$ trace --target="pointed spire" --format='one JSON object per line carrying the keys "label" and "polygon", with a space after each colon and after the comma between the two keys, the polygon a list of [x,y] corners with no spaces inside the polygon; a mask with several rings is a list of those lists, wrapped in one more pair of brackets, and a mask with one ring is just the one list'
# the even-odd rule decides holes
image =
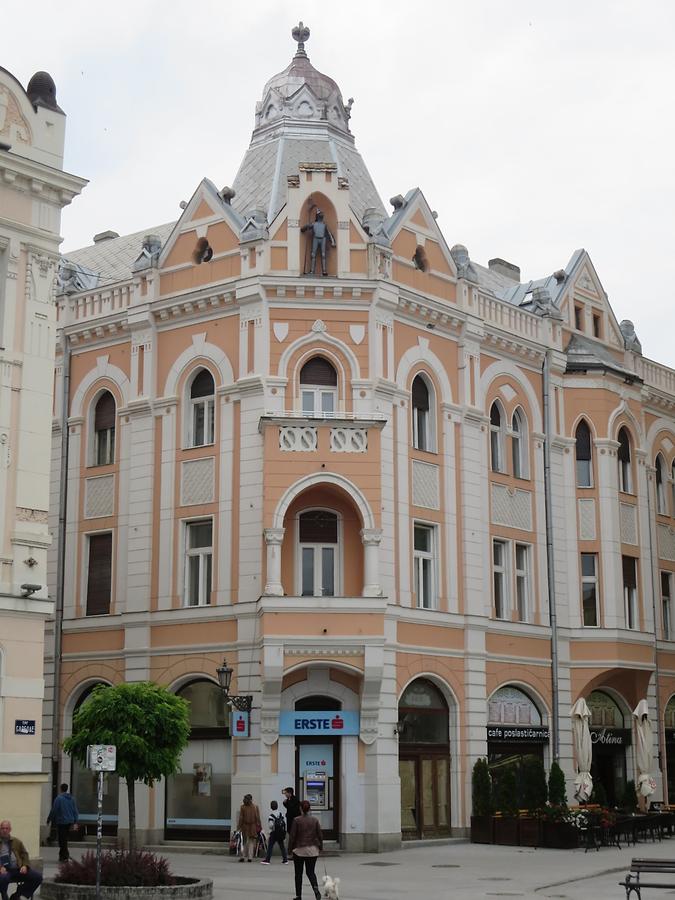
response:
{"label": "pointed spire", "polygon": [[304,25],[301,20],[299,24],[292,29],[292,37],[298,44],[298,48],[296,53],[296,57],[307,57],[305,50],[305,42],[310,38],[310,29]]}

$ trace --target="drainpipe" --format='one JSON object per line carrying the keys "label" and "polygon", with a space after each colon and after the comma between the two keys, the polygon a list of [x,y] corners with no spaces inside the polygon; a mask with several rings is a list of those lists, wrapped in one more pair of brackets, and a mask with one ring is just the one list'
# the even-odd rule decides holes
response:
{"label": "drainpipe", "polygon": [[[654,568],[654,556],[653,525],[651,503],[651,490],[648,475],[647,480],[647,505],[649,525],[648,533],[649,545],[649,555],[651,574],[653,619],[654,627],[654,662],[655,684],[656,718],[658,745],[658,757],[660,771],[667,774],[667,758],[665,752],[665,733],[661,726],[661,713],[660,690],[659,682],[660,678],[657,629],[657,598],[659,594],[658,584],[656,580]],[[663,778],[664,801],[668,804],[668,791],[667,778]]]}
{"label": "drainpipe", "polygon": [[553,760],[557,762],[560,758],[558,673],[559,667],[557,621],[553,535],[551,469],[551,444],[550,377],[550,363],[551,351],[547,350],[544,359],[542,373],[544,434],[544,478],[547,574],[551,636],[552,713],[552,748]]}
{"label": "drainpipe", "polygon": [[58,795],[59,783],[59,765],[60,755],[61,719],[59,706],[62,656],[62,628],[64,601],[67,508],[68,466],[68,453],[69,443],[68,424],[70,381],[70,361],[71,353],[68,335],[64,331],[63,338],[62,388],[61,432],[61,448],[59,502],[56,599],[54,625],[54,665],[52,711],[52,800]]}

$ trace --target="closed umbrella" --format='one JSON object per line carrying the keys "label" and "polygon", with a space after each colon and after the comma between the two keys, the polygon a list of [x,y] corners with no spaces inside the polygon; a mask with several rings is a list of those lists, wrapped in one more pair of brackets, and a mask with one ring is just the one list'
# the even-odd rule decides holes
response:
{"label": "closed umbrella", "polygon": [[592,746],[589,727],[590,711],[584,699],[580,698],[574,705],[571,710],[573,741],[578,773],[575,779],[575,797],[581,802],[586,802],[590,798],[593,787],[593,782],[590,772],[592,760]]}
{"label": "closed umbrella", "polygon": [[646,798],[655,792],[656,784],[653,773],[654,758],[653,753],[653,735],[651,723],[649,719],[649,710],[647,702],[644,698],[638,704],[633,713],[636,723],[636,759],[639,776],[637,791],[640,798]]}

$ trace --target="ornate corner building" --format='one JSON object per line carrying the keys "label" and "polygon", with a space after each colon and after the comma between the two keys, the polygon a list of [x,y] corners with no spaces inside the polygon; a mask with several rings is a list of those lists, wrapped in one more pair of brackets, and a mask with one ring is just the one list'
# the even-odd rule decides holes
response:
{"label": "ornate corner building", "polygon": [[3,818],[9,818],[33,854],[38,852],[39,820],[43,774],[41,722],[43,694],[44,624],[55,607],[48,592],[47,551],[51,541],[48,529],[51,423],[56,324],[55,281],[59,260],[61,210],[81,191],[86,182],[63,171],[65,116],[57,104],[54,82],[46,72],[36,72],[25,89],[10,72],[0,67],[0,792]]}
{"label": "ornate corner building", "polygon": [[[179,773],[138,798],[139,826],[146,838],[222,839],[246,791],[265,807],[287,784],[311,799],[327,834],[349,850],[399,847],[401,839],[461,832],[470,820],[470,768],[486,754],[493,769],[535,754],[548,765],[558,755],[572,787],[574,776],[570,707],[582,695],[591,707],[595,777],[612,801],[636,774],[630,711],[646,697],[662,754],[657,795],[666,794],[675,683],[675,649],[671,605],[675,567],[675,371],[645,359],[631,322],[617,323],[592,262],[582,249],[552,275],[522,283],[518,267],[498,258],[479,266],[460,243],[449,247],[421,190],[394,197],[388,214],[353,140],[349,111],[335,82],[315,69],[305,53],[306,28],[298,27],[296,56],[263,89],[250,145],[231,188],[200,183],[177,221],[126,237],[105,231],[90,247],[68,254],[61,267],[52,479],[56,496],[62,470],[65,542],[52,545],[52,573],[64,572],[47,667],[56,715],[43,735],[46,756],[70,732],[74,712],[96,684],[151,678],[191,700],[192,732]],[[232,735],[215,674],[224,654],[235,670],[233,691],[254,697],[248,737]],[[92,777],[63,757],[54,761],[72,785],[85,821],[96,813]],[[103,820],[110,831],[127,827],[113,776],[107,782]]]}

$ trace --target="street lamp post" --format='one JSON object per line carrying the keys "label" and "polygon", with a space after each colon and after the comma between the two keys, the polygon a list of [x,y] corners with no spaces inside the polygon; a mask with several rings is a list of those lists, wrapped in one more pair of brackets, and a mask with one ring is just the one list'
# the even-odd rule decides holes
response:
{"label": "street lamp post", "polygon": [[230,695],[230,688],[233,672],[233,668],[227,665],[225,657],[221,666],[217,667],[216,671],[224,700],[228,705],[241,712],[245,712],[250,713],[253,699],[252,695]]}

